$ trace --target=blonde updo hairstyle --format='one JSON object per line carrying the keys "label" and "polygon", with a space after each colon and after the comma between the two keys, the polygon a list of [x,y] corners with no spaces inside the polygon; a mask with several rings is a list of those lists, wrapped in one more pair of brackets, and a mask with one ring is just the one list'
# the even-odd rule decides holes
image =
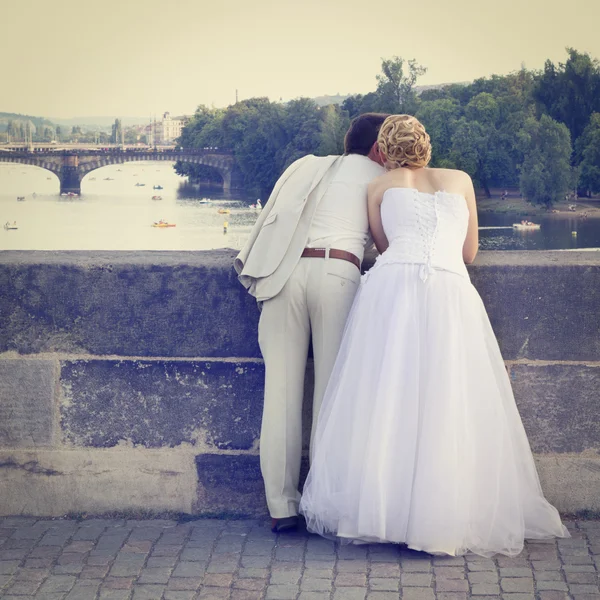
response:
{"label": "blonde updo hairstyle", "polygon": [[377,140],[379,149],[385,161],[385,166],[389,169],[404,167],[415,169],[425,167],[431,160],[431,147],[430,138],[422,124],[413,116],[402,114],[387,117],[380,129]]}

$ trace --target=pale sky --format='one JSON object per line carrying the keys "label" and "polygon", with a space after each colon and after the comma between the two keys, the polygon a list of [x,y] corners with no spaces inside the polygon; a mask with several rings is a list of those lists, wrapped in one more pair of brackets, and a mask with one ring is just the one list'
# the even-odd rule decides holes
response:
{"label": "pale sky", "polygon": [[429,69],[418,84],[466,81],[492,74],[505,74],[525,66],[530,69],[542,69],[544,60],[565,61],[567,45],[600,58],[600,0],[424,0],[417,2],[345,0],[170,0],[2,0],[2,32],[0,36],[0,111],[61,118],[88,116],[143,116],[170,111],[172,115],[192,114],[198,104],[226,106],[234,102],[236,88],[240,99],[266,95],[272,100],[329,94],[366,93],[375,89],[382,57],[414,58]]}

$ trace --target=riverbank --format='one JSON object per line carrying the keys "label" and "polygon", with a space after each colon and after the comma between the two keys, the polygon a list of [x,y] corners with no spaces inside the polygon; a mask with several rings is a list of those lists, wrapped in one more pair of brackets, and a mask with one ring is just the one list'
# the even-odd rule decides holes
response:
{"label": "riverbank", "polygon": [[[531,204],[520,196],[518,192],[510,192],[505,200],[499,195],[493,194],[491,198],[487,198],[482,196],[477,196],[478,213],[512,214],[526,216],[535,216],[539,215],[556,217],[557,218],[573,218],[574,216],[583,218],[592,217],[600,218],[600,199],[586,199],[580,198],[574,202],[563,201],[555,204],[550,211],[544,206]],[[568,207],[574,206],[573,210]]]}

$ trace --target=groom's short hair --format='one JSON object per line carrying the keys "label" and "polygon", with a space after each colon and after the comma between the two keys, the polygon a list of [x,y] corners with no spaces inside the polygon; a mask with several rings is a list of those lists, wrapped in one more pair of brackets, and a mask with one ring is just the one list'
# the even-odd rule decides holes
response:
{"label": "groom's short hair", "polygon": [[360,154],[366,156],[368,155],[373,145],[377,140],[379,130],[385,120],[389,115],[381,113],[365,113],[356,117],[352,120],[344,139],[344,150],[345,154]]}

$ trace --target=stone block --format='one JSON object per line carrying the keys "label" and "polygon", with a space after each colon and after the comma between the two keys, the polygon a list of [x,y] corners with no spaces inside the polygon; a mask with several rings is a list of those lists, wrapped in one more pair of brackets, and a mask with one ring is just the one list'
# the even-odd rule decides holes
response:
{"label": "stone block", "polygon": [[[600,361],[600,321],[597,317],[600,311],[600,297],[597,292],[600,287],[600,258],[589,252],[539,252],[535,251],[519,252],[506,251],[502,252],[481,252],[469,270],[472,282],[480,294],[485,305],[505,360],[518,359]],[[573,298],[577,298],[577,310],[573,306]]]}
{"label": "stone block", "polygon": [[0,351],[14,350],[22,354],[48,352],[105,355],[184,357],[256,357],[260,356],[256,333],[259,314],[255,301],[238,282],[232,265],[236,252],[231,250],[191,252],[31,252],[5,251],[0,258],[0,302],[3,327],[0,331]]}
{"label": "stone block", "polygon": [[[0,360],[0,447],[34,447],[51,445],[53,436],[54,401],[56,370],[54,360],[22,359],[14,359]],[[11,468],[7,463],[3,468]]]}
{"label": "stone block", "polygon": [[578,453],[588,450],[600,450],[600,423],[597,418],[598,404],[598,391],[600,387],[600,366],[594,366],[559,364],[536,366],[519,364],[510,367],[511,380],[520,412],[533,451],[540,453]]}
{"label": "stone block", "polygon": [[[542,488],[547,499],[562,513],[570,514],[585,510],[600,511],[600,458],[596,452],[586,452],[579,456],[575,455],[536,455],[535,460]],[[557,560],[551,561],[532,561],[534,568],[540,570],[560,569],[561,563]]]}
{"label": "stone block", "polygon": [[149,448],[179,445],[183,443],[221,449],[250,449],[259,436],[262,407],[264,372],[263,363],[212,361],[208,362],[115,360],[78,360],[62,362],[61,377],[62,396],[60,409],[63,434],[66,441],[77,446],[112,447],[124,442]]}
{"label": "stone block", "polygon": [[173,450],[162,451],[127,448],[105,450],[80,449],[75,452],[67,450],[28,450],[0,451],[0,465],[11,465],[0,469],[0,515],[9,515],[22,513],[34,515],[60,516],[70,513],[87,512],[93,514],[127,510],[140,511],[162,511],[191,512],[195,496],[197,482],[192,455],[189,451]]}
{"label": "stone block", "polygon": [[229,515],[240,516],[265,515],[267,511],[259,456],[253,455],[228,455],[204,454],[196,457],[198,484],[197,512],[218,514],[222,516]]}

